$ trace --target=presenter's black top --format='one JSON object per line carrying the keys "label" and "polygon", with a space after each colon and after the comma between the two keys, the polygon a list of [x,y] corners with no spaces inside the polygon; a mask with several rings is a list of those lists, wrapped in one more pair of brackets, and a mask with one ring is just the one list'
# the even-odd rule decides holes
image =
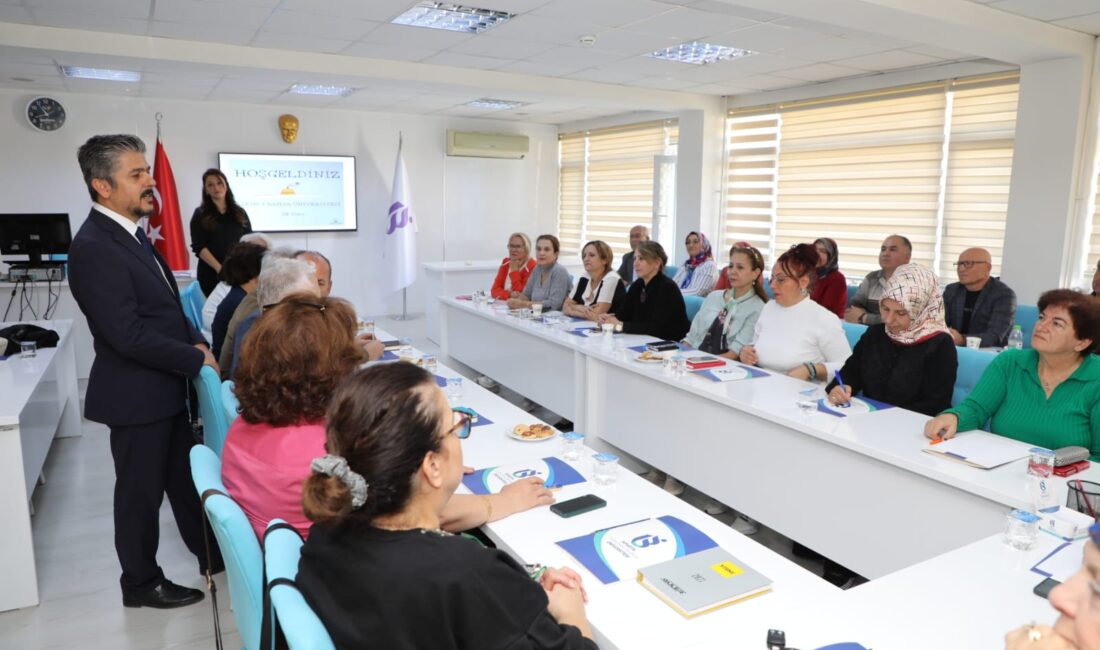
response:
{"label": "presenter's black top", "polygon": [[[217,227],[209,231],[204,225],[200,208],[196,208],[190,222],[191,247],[197,257],[204,247],[220,262],[224,262],[229,249],[246,234],[253,231],[246,215],[244,225],[240,224],[237,219],[227,213],[218,215],[215,222]],[[219,279],[217,271],[200,258],[197,267],[197,277],[204,295],[208,296],[217,284]]]}
{"label": "presenter's black top", "polygon": [[159,254],[142,246],[131,232],[94,208],[73,239],[68,257],[70,290],[87,319],[94,342],[95,356],[90,374],[85,404],[85,417],[112,426],[136,426],[170,418],[184,411],[187,397],[187,380],[199,373],[205,356],[194,344],[206,341],[183,314],[178,291],[168,266]]}
{"label": "presenter's black top", "polygon": [[348,523],[330,528],[314,524],[302,551],[296,582],[304,597],[324,623],[338,650],[359,650],[364,648],[454,650],[598,650],[595,643],[583,637],[575,626],[560,625],[549,615],[546,592],[515,561],[501,551],[485,548],[466,538],[425,531],[387,531]]}
{"label": "presenter's black top", "polygon": [[[844,383],[851,388],[853,396],[861,393],[866,397],[934,417],[950,407],[958,366],[956,348],[950,335],[943,332],[917,344],[903,345],[896,342],[887,335],[884,323],[869,326],[840,371]],[[835,379],[826,387],[827,393],[837,385]]]}
{"label": "presenter's black top", "polygon": [[622,322],[624,333],[645,334],[667,340],[679,341],[685,337],[690,328],[690,321],[687,316],[685,303],[681,292],[676,283],[662,272],[658,272],[647,284],[640,278],[630,285],[622,306],[614,315]]}

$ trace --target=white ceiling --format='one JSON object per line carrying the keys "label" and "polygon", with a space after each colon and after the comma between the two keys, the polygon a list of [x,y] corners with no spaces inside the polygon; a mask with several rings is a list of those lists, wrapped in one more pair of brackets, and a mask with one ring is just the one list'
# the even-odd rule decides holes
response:
{"label": "white ceiling", "polygon": [[[482,34],[472,35],[389,24],[390,20],[414,4],[416,0],[0,0],[0,87],[193,99],[285,104],[473,116],[552,123],[562,123],[636,110],[671,110],[710,101],[706,96],[740,95],[838,79],[984,58],[989,55],[963,38],[933,40],[906,32],[905,13],[895,0],[733,0],[471,0],[475,6],[517,13],[515,18]],[[1063,32],[1100,33],[1100,0],[946,0],[976,25],[1005,11],[1015,15],[998,36],[998,54],[1015,37],[1030,52]],[[652,59],[643,54],[694,39],[758,51],[749,57],[699,67]],[[58,64],[124,68],[143,72],[139,84],[66,79],[56,70]],[[339,83],[361,89],[345,98],[301,97],[284,92],[294,83]],[[485,96],[531,102],[509,112],[462,107],[466,101]],[[1016,34],[1031,23],[1048,29],[1030,40]],[[882,29],[868,30],[867,16],[878,10]],[[597,39],[589,48],[578,42],[586,34]],[[1052,31],[1040,21],[1066,28]]]}

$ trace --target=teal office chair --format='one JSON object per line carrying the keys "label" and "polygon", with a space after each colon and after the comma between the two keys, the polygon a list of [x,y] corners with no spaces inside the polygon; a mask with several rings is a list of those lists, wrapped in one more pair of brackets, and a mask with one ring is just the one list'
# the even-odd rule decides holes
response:
{"label": "teal office chair", "polygon": [[671,264],[665,264],[664,271],[665,275],[671,279],[674,279],[676,274],[678,271],[678,266]]}
{"label": "teal office chair", "polygon": [[303,541],[296,530],[279,518],[269,523],[264,536],[264,564],[268,597],[273,608],[275,621],[281,630],[290,650],[336,650],[332,640],[323,623],[302,596],[295,583]]}
{"label": "teal office chair", "polygon": [[199,414],[203,421],[204,439],[204,444],[213,450],[220,460],[229,423],[221,403],[221,381],[217,374],[210,366],[204,365],[198,375],[192,381],[199,403]]}
{"label": "teal office chair", "polygon": [[688,320],[692,321],[700,309],[704,301],[703,297],[693,295],[683,296],[685,304]]}
{"label": "teal office chair", "polygon": [[200,331],[202,330],[202,312],[205,301],[205,297],[198,282],[194,280],[180,292],[181,303],[185,314],[189,321]]}
{"label": "teal office chair", "polygon": [[221,479],[221,463],[213,451],[202,445],[195,445],[190,452],[192,478],[203,505],[210,529],[220,548],[226,569],[231,607],[245,650],[260,650],[260,635],[263,606],[263,557],[254,531],[247,517],[236,502],[227,495]]}
{"label": "teal office chair", "polygon": [[967,397],[979,381],[986,368],[996,357],[996,353],[991,351],[973,349],[965,347],[956,347],[958,358],[958,370],[952,398],[952,406],[956,405]]}
{"label": "teal office chair", "polygon": [[222,408],[227,424],[227,428],[239,416],[239,402],[234,392],[235,383],[231,380],[227,380],[221,383],[220,396]]}
{"label": "teal office chair", "polygon": [[1031,305],[1018,305],[1016,312],[1016,324],[1020,324],[1024,339],[1024,348],[1031,348],[1031,336],[1039,316],[1039,311],[1037,306]]}
{"label": "teal office chair", "polygon": [[856,344],[869,327],[865,325],[856,323],[850,323],[845,321],[841,323],[846,337],[851,348],[854,349]]}

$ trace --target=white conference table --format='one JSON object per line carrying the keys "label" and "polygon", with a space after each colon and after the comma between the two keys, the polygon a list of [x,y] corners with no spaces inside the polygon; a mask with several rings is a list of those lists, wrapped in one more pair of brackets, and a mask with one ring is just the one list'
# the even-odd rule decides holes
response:
{"label": "white conference table", "polygon": [[[591,450],[587,450],[581,460],[569,463],[588,479],[585,483],[562,487],[554,496],[560,501],[591,493],[607,500],[607,507],[567,519],[555,515],[545,506],[519,513],[483,527],[497,546],[522,562],[571,567],[581,574],[589,597],[587,615],[602,650],[658,647],[677,648],[719,640],[732,628],[751,625],[753,621],[776,617],[782,612],[807,607],[842,593],[839,589],[787,559],[758,544],[697,509],[626,470],[620,470],[617,483],[605,487],[591,482]],[[643,518],[672,515],[699,529],[740,560],[772,579],[773,592],[691,620],[684,618],[631,578],[605,586],[555,542]],[[470,437],[462,443],[465,464],[478,469],[560,455],[560,436],[541,442],[522,442],[506,434],[516,424],[538,423],[538,419],[471,381],[464,381],[464,394],[458,403],[473,408],[493,423],[474,427]],[[442,377],[459,377],[457,373],[440,363],[437,374]],[[380,338],[394,338],[386,332],[377,331]],[[459,493],[469,492],[462,485]]]}
{"label": "white conference table", "polygon": [[[37,605],[39,601],[30,517],[30,500],[54,438],[80,435],[81,419],[74,347],[73,324],[70,320],[23,321],[59,332],[59,341],[57,347],[39,349],[34,358],[21,358],[19,351],[0,363],[0,520],[5,523],[0,540],[0,611]],[[15,323],[0,323],[1,329]]]}
{"label": "white conference table", "polygon": [[[773,373],[763,378],[717,384],[698,376],[670,377],[660,368],[637,362],[624,347],[653,339],[645,336],[623,336],[621,345],[608,344],[602,336],[581,338],[564,331],[583,324],[571,323],[552,328],[510,316],[502,305],[481,305],[440,296],[444,356],[458,360],[574,421],[575,429],[613,445],[867,577],[878,578],[1001,532],[1006,510],[1029,505],[1023,459],[992,470],[981,470],[921,452],[928,444],[922,433],[926,416],[896,408],[843,418],[821,413],[802,415],[794,404],[799,393],[811,384]],[[1094,465],[1082,478],[1100,481],[1100,471]],[[1064,504],[1065,479],[1055,479],[1056,488]]]}

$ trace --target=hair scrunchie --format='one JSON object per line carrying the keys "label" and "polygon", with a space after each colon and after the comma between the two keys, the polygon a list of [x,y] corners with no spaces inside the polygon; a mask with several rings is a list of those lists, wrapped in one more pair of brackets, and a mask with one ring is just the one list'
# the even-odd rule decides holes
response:
{"label": "hair scrunchie", "polygon": [[312,459],[311,470],[323,474],[339,479],[349,489],[352,499],[352,509],[358,509],[365,504],[368,494],[368,484],[362,475],[350,469],[344,457],[336,455],[326,454],[328,455]]}

